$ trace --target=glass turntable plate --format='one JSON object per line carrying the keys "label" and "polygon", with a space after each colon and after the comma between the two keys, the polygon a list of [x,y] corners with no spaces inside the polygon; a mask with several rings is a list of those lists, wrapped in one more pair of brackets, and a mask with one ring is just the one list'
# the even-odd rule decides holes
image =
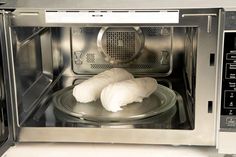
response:
{"label": "glass turntable plate", "polygon": [[121,108],[124,109],[115,113],[105,110],[102,105],[100,100],[95,101],[90,103],[81,103],[76,101],[72,94],[73,86],[63,89],[59,91],[54,94],[52,100],[55,107],[59,110],[72,116],[82,119],[98,122],[119,122],[137,120],[153,116],[164,112],[168,110],[174,106],[176,102],[176,95],[174,91],[162,85],[158,84],[157,90],[151,95],[147,98],[143,99],[142,103],[138,102],[129,104]]}

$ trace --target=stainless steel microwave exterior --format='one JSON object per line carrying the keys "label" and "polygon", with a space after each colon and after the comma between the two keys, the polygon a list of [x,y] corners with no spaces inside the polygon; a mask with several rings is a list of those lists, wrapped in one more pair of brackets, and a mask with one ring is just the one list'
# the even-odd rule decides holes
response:
{"label": "stainless steel microwave exterior", "polygon": [[[0,27],[2,71],[0,75],[1,91],[0,95],[1,107],[0,117],[1,121],[0,134],[3,145],[2,152],[15,142],[85,142],[108,143],[155,144],[216,146],[220,153],[232,154],[236,153],[232,143],[236,138],[235,95],[235,82],[236,16],[235,9],[236,5],[234,1],[221,2],[217,1],[197,3],[193,1],[184,2],[176,1],[172,3],[152,1],[148,3],[142,1],[138,3],[131,0],[126,2],[122,1],[116,5],[110,2],[83,1],[67,3],[59,1],[42,2],[38,3],[27,0],[15,1],[11,0],[6,2],[0,1],[1,14]],[[137,77],[148,76],[156,78],[159,83],[175,91],[177,96],[177,104],[167,112],[143,120],[127,122],[115,122],[90,121],[70,116],[57,110],[51,100],[54,93],[59,90],[78,83],[100,72],[113,67],[119,67],[127,69]],[[117,49],[116,44],[124,46],[128,52],[124,54],[124,49]],[[113,44],[108,50],[106,45]]]}
{"label": "stainless steel microwave exterior", "polygon": [[6,9],[29,9],[33,10],[38,9],[45,9],[68,10],[90,10],[88,9],[95,10],[99,10],[103,9],[108,10],[131,9],[139,10],[142,9],[149,9],[147,10],[156,9],[196,9],[219,8],[223,8],[226,10],[235,10],[235,6],[236,2],[233,0],[224,1],[214,0],[210,1],[198,0],[200,1],[190,0],[187,1],[181,0],[163,1],[149,0],[148,3],[144,0],[128,0],[130,1],[122,0],[118,1],[120,2],[114,1],[102,0],[98,2],[99,1],[93,0],[81,0],[77,2],[73,0],[69,0],[65,2],[62,0],[53,0],[51,1],[43,0],[40,2],[28,0],[18,0],[20,1],[12,0],[0,0],[0,4],[2,4],[1,8]]}

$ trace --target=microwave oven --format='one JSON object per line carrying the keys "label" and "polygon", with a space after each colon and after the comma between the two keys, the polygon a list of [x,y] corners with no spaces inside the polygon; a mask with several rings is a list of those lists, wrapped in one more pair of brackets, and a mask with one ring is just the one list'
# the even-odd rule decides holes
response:
{"label": "microwave oven", "polygon": [[[60,142],[150,144],[177,145],[214,146],[222,153],[231,154],[236,153],[233,143],[236,138],[236,11],[224,8],[223,4],[216,4],[192,7],[195,2],[186,2],[186,6],[177,5],[177,1],[169,6],[160,2],[153,1],[149,4],[144,3],[132,5],[132,0],[120,3],[116,2],[107,4],[87,1],[69,2],[58,3],[54,1],[46,3],[27,0],[1,2],[0,22],[1,56],[0,82],[1,118],[0,136],[2,145],[1,149],[2,153],[16,142]],[[99,102],[95,102],[89,107],[75,109],[76,101],[60,96],[74,86],[110,68],[124,68],[136,77],[154,77],[160,85],[174,92],[176,101],[173,105],[164,111],[144,118],[128,119],[136,112],[130,110],[124,114],[120,114],[116,120],[110,119],[117,113],[104,113],[99,106]],[[150,105],[156,105],[157,101],[148,99]],[[144,109],[138,112],[148,115],[148,111]],[[165,101],[169,101],[170,97],[166,97]]]}

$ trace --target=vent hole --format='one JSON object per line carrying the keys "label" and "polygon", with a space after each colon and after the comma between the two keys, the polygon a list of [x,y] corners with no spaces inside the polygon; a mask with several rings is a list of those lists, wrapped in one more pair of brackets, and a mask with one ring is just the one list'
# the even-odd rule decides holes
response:
{"label": "vent hole", "polygon": [[213,102],[212,101],[208,101],[208,113],[212,113],[213,111]]}
{"label": "vent hole", "polygon": [[210,55],[210,66],[214,66],[215,64],[215,55],[216,54],[212,53]]}

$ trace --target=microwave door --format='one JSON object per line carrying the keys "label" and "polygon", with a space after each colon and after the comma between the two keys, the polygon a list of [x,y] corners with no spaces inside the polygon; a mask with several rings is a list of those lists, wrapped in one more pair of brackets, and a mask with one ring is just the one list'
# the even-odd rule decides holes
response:
{"label": "microwave door", "polygon": [[0,12],[0,156],[11,146],[13,145],[12,127],[10,119],[11,115],[9,111],[10,111],[10,107],[9,96],[10,91],[7,91],[7,89],[9,89],[6,84],[7,84],[8,81],[6,81],[7,79],[6,74],[7,76],[7,68],[5,63],[4,60],[6,57],[6,47],[4,27],[5,24],[4,19],[4,13]]}

